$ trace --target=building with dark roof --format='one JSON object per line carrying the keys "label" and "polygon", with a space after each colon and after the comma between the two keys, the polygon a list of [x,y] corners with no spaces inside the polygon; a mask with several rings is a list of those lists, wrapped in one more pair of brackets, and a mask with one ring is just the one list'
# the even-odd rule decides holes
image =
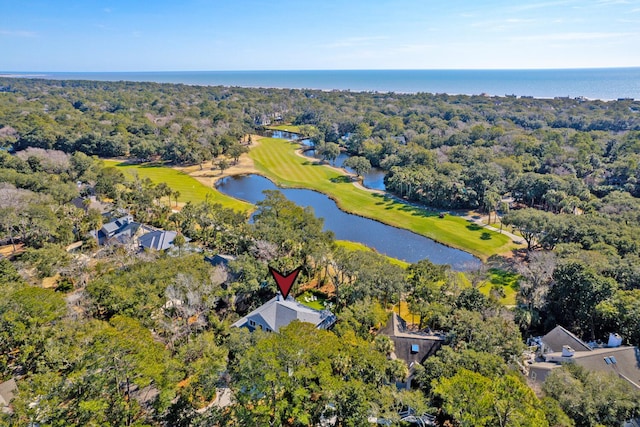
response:
{"label": "building with dark roof", "polygon": [[298,302],[290,295],[285,301],[279,293],[278,295],[236,322],[231,326],[236,327],[245,327],[252,331],[259,329],[269,332],[278,332],[280,328],[286,326],[295,320],[310,323],[314,325],[319,329],[328,329],[335,323],[336,319],[335,315],[328,310],[319,311],[306,306]]}
{"label": "building with dark roof", "polygon": [[571,332],[561,326],[558,325],[540,339],[542,344],[541,353],[560,352],[564,346],[569,346],[577,352],[590,351],[591,349],[588,344],[585,343]]}
{"label": "building with dark roof", "polygon": [[103,236],[108,239],[108,238],[112,237],[118,233],[122,229],[130,223],[133,222],[133,215],[127,215],[104,224],[100,230]]}
{"label": "building with dark roof", "polygon": [[106,223],[105,223],[97,233],[97,237],[99,245],[104,245],[110,242],[116,242],[123,243],[132,239],[142,224],[135,222],[132,215],[126,215]]}
{"label": "building with dark roof", "polygon": [[232,255],[221,254],[217,254],[217,255],[210,257],[205,256],[204,260],[208,262],[214,267],[222,265],[223,266],[228,266],[228,263],[236,259],[236,257]]}
{"label": "building with dark roof", "polygon": [[542,384],[549,374],[554,370],[567,363],[575,363],[590,371],[608,372],[614,374],[628,382],[635,388],[640,390],[640,351],[637,347],[627,346],[622,346],[622,338],[617,334],[610,334],[607,345],[587,344],[562,327],[558,326],[538,340],[538,356],[525,367],[525,371],[529,379],[535,383]]}
{"label": "building with dark roof", "polygon": [[409,375],[406,383],[398,384],[399,387],[404,387],[409,388],[415,371],[415,363],[422,364],[424,360],[433,355],[439,350],[443,343],[445,338],[443,334],[436,334],[429,331],[409,331],[406,322],[397,314],[394,312],[385,327],[380,330],[380,334],[388,336],[392,341],[394,345],[394,350],[391,355],[391,359],[399,359],[404,361],[407,365],[409,369]]}

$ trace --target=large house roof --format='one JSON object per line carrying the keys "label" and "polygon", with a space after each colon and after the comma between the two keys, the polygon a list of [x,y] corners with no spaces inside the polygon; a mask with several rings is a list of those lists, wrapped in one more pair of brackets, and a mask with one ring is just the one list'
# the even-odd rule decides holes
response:
{"label": "large house roof", "polygon": [[541,338],[541,339],[544,344],[544,352],[558,352],[562,351],[563,346],[569,345],[576,353],[578,352],[591,351],[590,347],[571,332],[561,326],[557,326]]}
{"label": "large house roof", "polygon": [[295,320],[314,324],[318,329],[328,329],[335,321],[335,316],[327,310],[321,311],[315,310],[300,303],[290,296],[285,300],[279,295],[273,298],[232,325],[236,327],[246,327],[253,330],[259,327],[264,327],[271,331],[278,332],[280,328],[284,327]]}
{"label": "large house roof", "polygon": [[109,236],[116,232],[127,225],[127,224],[134,219],[128,215],[123,217],[116,219],[103,225],[101,230],[107,235]]}
{"label": "large house roof", "polygon": [[[630,383],[635,388],[640,389],[640,350],[635,347],[626,346],[624,347],[610,347],[596,348],[588,352],[575,352],[571,357],[563,357],[562,352],[556,352],[545,354],[545,362],[534,363],[531,367],[539,371],[550,371],[560,367],[562,363],[574,363],[581,366],[590,371],[594,371],[609,372],[616,375]],[[547,378],[545,373],[542,379]]]}
{"label": "large house roof", "polygon": [[177,232],[173,231],[165,231],[157,230],[146,234],[140,237],[139,242],[140,246],[144,248],[156,250],[160,251],[168,249],[173,247],[173,241],[177,235]]}
{"label": "large house roof", "polygon": [[591,347],[562,326],[558,326],[541,338],[542,344],[541,353],[543,358],[529,365],[529,377],[535,381],[543,382],[551,371],[560,367],[564,363],[575,363],[590,371],[610,372],[624,379],[636,388],[640,390],[640,350],[636,347],[612,345],[605,347],[597,346]]}

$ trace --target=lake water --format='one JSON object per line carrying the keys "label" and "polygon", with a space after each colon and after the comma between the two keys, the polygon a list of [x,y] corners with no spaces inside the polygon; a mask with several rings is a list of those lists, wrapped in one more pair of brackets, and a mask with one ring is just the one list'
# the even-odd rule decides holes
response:
{"label": "lake water", "polygon": [[[384,182],[385,172],[382,168],[372,167],[370,171],[363,176],[363,185],[368,188],[372,189],[385,191],[386,188]],[[335,160],[332,164],[334,166],[343,168],[351,173],[356,173],[350,168],[344,168],[343,165],[345,161],[350,157],[343,151]],[[304,151],[304,156],[316,158],[314,149]]]}
{"label": "lake water", "polygon": [[432,240],[409,231],[389,226],[376,221],[347,213],[340,210],[333,200],[323,194],[311,190],[299,189],[281,189],[268,179],[258,175],[229,176],[220,180],[216,185],[217,189],[227,195],[253,203],[264,199],[263,191],[278,189],[290,200],[301,206],[311,206],[314,210],[316,216],[324,218],[324,228],[333,232],[337,239],[359,242],[375,249],[380,253],[410,262],[415,262],[427,258],[437,264],[450,264],[454,270],[467,270],[479,265],[480,261],[469,253],[440,244]]}
{"label": "lake water", "polygon": [[484,93],[497,96],[512,95],[551,98],[561,96],[577,97],[582,96],[593,99],[640,98],[640,67],[628,68],[578,69],[514,70],[296,70],[244,71],[108,72],[48,72],[36,73],[0,72],[0,76],[84,80],[115,81],[145,81],[163,83],[179,83],[197,85],[305,89],[367,91],[409,93],[421,92],[476,95]]}
{"label": "lake water", "polygon": [[[372,189],[386,191],[384,180],[386,173],[382,168],[372,167],[370,171],[363,177],[363,185],[368,188]],[[304,147],[314,147],[313,142],[309,139],[303,138],[300,134],[278,130],[267,130],[260,133],[265,136],[296,141]],[[351,173],[355,173],[353,169],[349,168],[344,168],[343,164],[349,157],[346,153],[342,152],[331,165],[342,168]],[[306,149],[303,153],[306,157],[316,158],[315,149]]]}

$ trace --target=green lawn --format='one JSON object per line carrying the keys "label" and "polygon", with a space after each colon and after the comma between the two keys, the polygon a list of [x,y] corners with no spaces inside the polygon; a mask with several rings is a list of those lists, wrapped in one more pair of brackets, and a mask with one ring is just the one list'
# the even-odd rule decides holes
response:
{"label": "green lawn", "polygon": [[[373,251],[373,249],[361,243],[357,242],[350,241],[344,240],[335,240],[336,244],[350,251],[354,251],[358,250],[365,251]],[[407,262],[396,258],[388,257],[387,258],[390,262],[399,266],[406,269],[411,264]]]}
{"label": "green lawn", "polygon": [[496,268],[489,269],[489,280],[478,289],[484,294],[488,296],[493,287],[497,287],[503,295],[499,301],[502,305],[513,306],[516,304],[516,298],[518,290],[518,284],[519,276],[520,275]]}
{"label": "green lawn", "polygon": [[192,177],[184,173],[158,163],[143,164],[137,165],[127,163],[113,160],[104,160],[106,166],[113,166],[123,171],[125,175],[137,174],[140,178],[148,178],[156,184],[164,182],[173,190],[180,191],[179,202],[203,202],[207,197],[211,200],[224,206],[238,210],[247,211],[251,209],[252,205],[225,195],[212,188],[207,187]]}
{"label": "green lawn", "polygon": [[447,245],[470,252],[483,259],[495,254],[504,253],[515,247],[509,238],[501,234],[487,230],[459,217],[448,215],[444,218],[439,218],[438,214],[400,202],[393,198],[357,188],[352,183],[350,178],[342,173],[309,159],[298,156],[294,152],[298,145],[282,139],[262,138],[258,146],[250,151],[249,156],[254,160],[255,166],[260,172],[282,186],[309,188],[319,191],[333,198],[344,211],[375,219],[387,224],[408,229]]}
{"label": "green lawn", "polygon": [[327,299],[325,295],[319,292],[313,292],[308,290],[304,292],[296,298],[297,301],[304,305],[316,310],[323,310],[326,308],[324,304]]}

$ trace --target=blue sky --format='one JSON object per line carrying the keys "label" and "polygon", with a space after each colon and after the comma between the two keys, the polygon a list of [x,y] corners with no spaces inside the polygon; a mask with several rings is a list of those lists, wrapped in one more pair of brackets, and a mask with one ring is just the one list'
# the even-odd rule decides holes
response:
{"label": "blue sky", "polygon": [[613,67],[640,66],[640,0],[533,0],[529,1],[477,0],[273,0],[269,1],[255,0],[0,0],[0,71],[135,71],[329,69],[471,69]]}

